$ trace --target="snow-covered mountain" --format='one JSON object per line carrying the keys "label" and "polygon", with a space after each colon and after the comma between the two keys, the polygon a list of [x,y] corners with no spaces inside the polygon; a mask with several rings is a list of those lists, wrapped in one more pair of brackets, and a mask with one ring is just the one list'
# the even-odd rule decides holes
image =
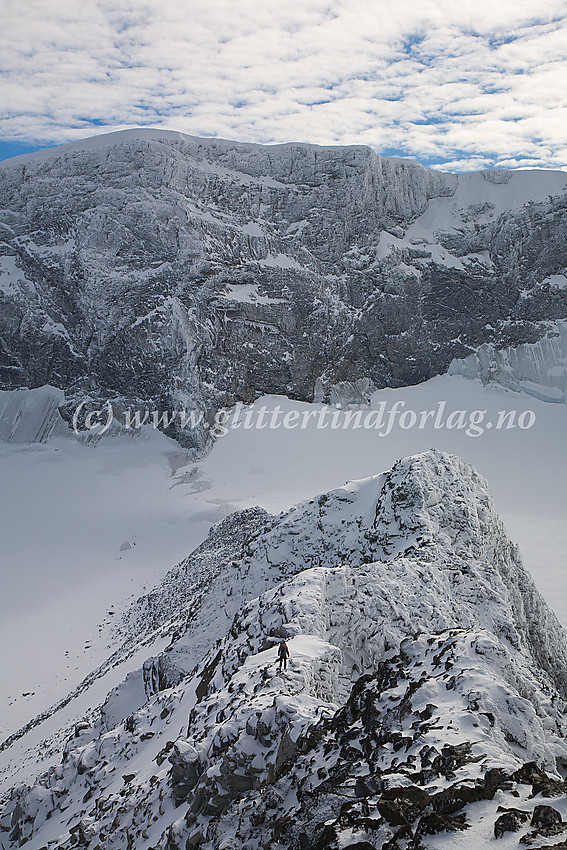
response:
{"label": "snow-covered mountain", "polygon": [[[250,401],[263,393],[281,393],[299,399],[328,398],[347,381],[346,395],[364,394],[365,388],[414,384],[444,372],[456,358],[455,370],[516,386],[554,401],[565,398],[565,335],[556,322],[567,317],[565,172],[497,171],[458,175],[431,171],[414,162],[379,156],[366,147],[329,148],[298,144],[263,146],[189,137],[175,132],[143,130],[113,134],[7,161],[0,166],[0,389],[51,384],[66,391],[68,417],[77,401],[113,399],[118,414],[127,404],[210,413],[237,400]],[[203,428],[187,432],[174,424],[170,432],[190,444],[206,441]]]}
{"label": "snow-covered mountain", "polygon": [[[436,449],[415,454],[433,443],[489,469],[516,525],[529,524],[530,562],[558,577],[562,407],[567,389],[566,173],[558,172],[443,174],[360,147],[327,148],[298,144],[266,147],[142,130],[105,136],[0,163],[0,434],[4,490],[5,607],[19,582],[34,588],[1,628],[10,705],[3,709],[0,778],[5,789],[0,840],[2,847],[178,848],[308,850],[483,847],[497,835],[502,847],[565,839],[567,652],[566,635],[537,591],[496,513],[484,480],[464,461]],[[255,414],[267,402],[305,420],[306,430],[237,428],[205,458],[151,430],[71,437],[66,424],[78,402],[96,407],[110,400],[117,420],[127,407],[205,414],[198,427],[162,426],[188,448],[209,444],[206,424],[220,407],[258,400],[235,417]],[[394,390],[371,396],[376,387],[407,387],[395,403],[426,415],[423,430],[346,431],[347,409],[327,432],[314,423],[324,402],[368,412],[394,401]],[[288,671],[277,676],[275,646],[285,637],[292,653]],[[427,411],[454,404],[453,425],[438,426]],[[384,469],[406,452],[390,471],[331,490],[340,480]],[[471,434],[457,422],[475,412],[484,423]],[[498,430],[510,407],[520,426]],[[327,492],[288,507],[318,488]],[[548,576],[547,599],[556,594]]]}
{"label": "snow-covered mountain", "polygon": [[[69,736],[60,761],[31,784],[18,784],[6,797],[1,823],[3,847],[216,848],[299,850],[442,847],[456,830],[459,847],[480,848],[501,834],[503,848],[522,839],[535,846],[567,829],[566,743],[567,637],[533,584],[496,513],[486,483],[473,468],[452,455],[433,450],[398,461],[391,470],[312,498],[275,517],[255,508],[233,514],[214,527],[206,541],[127,612],[120,625],[126,651],[155,631],[170,637],[167,648],[134,671]],[[291,653],[289,668],[281,675],[276,670],[276,646],[285,637]]]}

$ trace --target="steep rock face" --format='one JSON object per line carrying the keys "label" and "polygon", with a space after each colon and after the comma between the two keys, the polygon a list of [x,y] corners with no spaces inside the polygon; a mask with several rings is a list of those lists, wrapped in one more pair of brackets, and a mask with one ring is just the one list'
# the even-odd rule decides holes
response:
{"label": "steep rock face", "polygon": [[[133,847],[138,840],[152,847],[342,849],[366,841],[371,848],[427,847],[429,835],[471,826],[471,848],[481,847],[488,836],[477,832],[478,809],[465,807],[484,800],[478,829],[507,829],[508,820],[523,831],[561,828],[561,812],[567,813],[567,787],[558,774],[567,767],[565,743],[566,635],[535,589],[495,512],[484,480],[470,466],[436,450],[402,460],[386,474],[350,484],[271,519],[260,512],[242,512],[234,520],[234,554],[239,559],[231,563],[230,517],[216,528],[208,541],[151,595],[154,621],[160,623],[160,598],[166,608],[179,588],[200,571],[210,576],[199,602],[174,614],[178,632],[161,657],[144,666],[144,677],[152,677],[150,697],[142,706],[131,701],[131,713],[112,726],[112,708],[128,702],[128,680],[112,695],[93,725],[78,725],[60,763],[33,783],[11,790],[0,825],[5,831],[4,845]],[[211,616],[215,587],[219,606],[232,586],[239,605],[229,630],[219,638],[219,616]],[[544,825],[529,793],[555,796],[560,815],[549,813]],[[276,644],[285,637],[291,652],[289,669],[283,675],[276,674]],[[195,635],[208,633],[212,646],[195,649]],[[502,806],[528,813],[500,820]],[[134,610],[123,625],[138,623]],[[139,611],[147,610],[148,599],[139,600]],[[269,587],[256,596],[263,577]]]}
{"label": "steep rock face", "polygon": [[[127,404],[211,412],[221,406],[273,391],[311,400],[318,377],[324,395],[338,382],[367,379],[377,386],[411,385],[446,370],[453,357],[464,358],[485,342],[500,348],[538,341],[566,311],[567,290],[544,283],[565,269],[565,177],[562,173],[494,172],[458,176],[432,172],[415,163],[381,157],[364,147],[328,148],[296,144],[270,147],[197,139],[176,133],[139,130],[4,163],[0,169],[0,376],[3,388],[49,384],[65,389],[71,405],[78,399],[114,399],[117,413]],[[196,442],[205,436],[196,428]]]}

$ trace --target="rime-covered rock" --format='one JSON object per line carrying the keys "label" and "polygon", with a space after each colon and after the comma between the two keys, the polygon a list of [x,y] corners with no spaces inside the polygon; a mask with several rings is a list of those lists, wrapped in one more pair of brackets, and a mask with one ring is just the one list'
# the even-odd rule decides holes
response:
{"label": "rime-covered rock", "polygon": [[[488,359],[492,378],[544,394],[565,392],[564,377],[537,366],[566,352],[557,321],[567,317],[565,175],[561,172],[488,172],[458,176],[429,170],[414,162],[381,156],[362,146],[333,148],[294,144],[265,147],[218,140],[201,140],[178,133],[142,130],[113,134],[0,164],[0,389],[49,385],[65,390],[67,420],[79,401],[113,402],[117,417],[130,407],[203,413],[208,423],[217,409],[267,393],[283,393],[302,399],[359,399],[371,387],[411,385],[446,371],[453,359],[467,362],[458,369],[476,372],[476,350],[482,376]],[[162,426],[186,442],[201,445],[208,440],[206,425],[188,431],[176,423]]]}
{"label": "rime-covered rock", "polygon": [[[374,848],[425,848],[441,832],[459,832],[459,845],[473,850],[513,828],[520,839],[561,833],[567,808],[566,749],[567,646],[565,633],[536,590],[497,516],[484,479],[458,458],[433,450],[400,460],[390,471],[323,494],[273,518],[255,509],[224,519],[208,539],[148,597],[139,600],[121,626],[132,637],[149,609],[157,629],[171,629],[172,641],[162,654],[146,663],[134,683],[131,674],[89,723],[76,726],[65,747],[61,761],[31,784],[12,789],[0,820],[5,848],[29,841],[67,849],[78,843],[123,850],[142,837],[151,847],[250,850],[267,846],[297,850],[368,845]],[[277,643],[285,637],[291,656],[286,672],[277,672]],[[179,592],[180,601],[168,623],[166,613]],[[553,796],[553,808],[541,802]]]}

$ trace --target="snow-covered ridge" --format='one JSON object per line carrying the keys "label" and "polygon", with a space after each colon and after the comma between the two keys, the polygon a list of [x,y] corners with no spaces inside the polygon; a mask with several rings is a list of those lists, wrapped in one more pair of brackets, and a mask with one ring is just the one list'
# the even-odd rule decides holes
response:
{"label": "snow-covered ridge", "polygon": [[[550,639],[562,647],[562,629],[543,603],[495,512],[486,483],[472,468],[443,452],[435,451],[402,460],[388,473],[352,483],[309,500],[274,518],[258,509],[232,515],[215,527],[203,545],[165,578],[162,585],[137,601],[127,613],[120,628],[124,637],[141,636],[173,619],[186,634],[166,655],[172,681],[192,669],[208,640],[221,638],[233,619],[260,587],[278,585],[281,581],[310,569],[342,569],[345,564],[358,572],[367,564],[372,564],[371,574],[386,584],[395,559],[423,553],[428,571],[443,562],[451,563],[448,574],[430,579],[435,603],[413,626],[413,632],[423,631],[430,622],[442,629],[476,622],[506,636],[516,647],[523,645],[536,655],[537,662],[555,678],[559,689],[567,689],[565,650],[551,648]],[[471,616],[466,605],[451,619],[438,619],[441,587],[449,579],[449,611],[460,588],[451,586],[457,569],[456,559],[475,559],[481,566],[474,576],[493,602]],[[405,617],[409,624],[419,600],[411,598]],[[420,595],[423,591],[421,572],[417,581],[407,583]],[[207,621],[207,639],[202,639],[203,618]],[[392,632],[390,643],[399,642],[400,635]],[[356,602],[346,621],[355,616]],[[380,572],[382,563],[388,565],[384,576]],[[502,598],[510,606],[501,611]],[[403,560],[400,575],[407,569]]]}
{"label": "snow-covered ridge", "polygon": [[[399,461],[388,473],[350,484],[306,502],[273,519],[253,513],[235,518],[235,561],[230,562],[230,518],[222,522],[184,570],[200,569],[204,580],[211,557],[219,565],[184,612],[174,614],[179,631],[164,654],[143,666],[146,701],[141,706],[128,680],[110,696],[98,720],[78,727],[66,747],[62,762],[29,786],[14,788],[0,824],[6,830],[5,845],[70,847],[76,835],[81,843],[121,848],[141,839],[160,850],[197,846],[205,848],[256,848],[270,838],[274,847],[304,848],[292,823],[311,825],[337,816],[346,797],[355,798],[354,782],[363,780],[380,814],[366,829],[382,830],[380,847],[393,836],[385,804],[388,789],[411,785],[423,788],[424,809],[433,795],[468,782],[486,787],[488,771],[496,769],[510,791],[528,780],[518,770],[524,762],[536,761],[556,778],[537,780],[565,797],[558,773],[567,766],[564,719],[567,664],[567,637],[535,589],[495,512],[484,480],[456,457],[434,450]],[[233,593],[238,602],[236,615],[223,637],[210,628],[215,592],[219,609]],[[182,567],[152,597],[154,613],[175,598],[176,580],[183,589]],[[290,667],[283,676],[275,675],[276,645],[285,636],[291,651]],[[316,788],[329,813],[323,820],[312,807]],[[199,632],[215,644],[195,652],[194,638]],[[360,741],[373,725],[376,736],[370,750]],[[336,798],[332,788],[345,786]],[[493,800],[494,792],[476,799]]]}
{"label": "snow-covered ridge", "polygon": [[[127,143],[162,141],[177,142],[184,142],[213,147],[252,150],[262,150],[267,147],[276,152],[280,149],[288,147],[309,148],[325,150],[341,150],[346,146],[322,146],[305,143],[291,143],[269,145],[269,146],[252,143],[237,142],[218,138],[197,137],[177,131],[141,127],[137,128],[106,133],[60,145],[35,152],[11,157],[1,162],[0,167],[10,167],[40,160],[55,158],[84,151],[105,151],[113,147]],[[364,146],[347,146],[352,147],[366,148]],[[392,156],[388,159],[397,159]]]}
{"label": "snow-covered ridge", "polygon": [[42,161],[84,151],[105,151],[114,146],[132,141],[160,141],[166,139],[172,141],[178,141],[184,138],[192,138],[180,132],[164,130],[140,128],[103,134],[67,143],[35,152],[11,157],[0,162],[0,167],[5,168],[24,165],[33,161]]}
{"label": "snow-covered ridge", "polygon": [[[184,143],[223,150],[250,151],[269,151],[276,154],[289,148],[318,151],[341,152],[347,150],[372,150],[365,145],[335,145],[329,146],[300,142],[292,142],[264,145],[258,143],[242,142],[214,137],[197,137],[174,130],[138,127],[130,129],[116,131],[74,141],[26,154],[19,155],[0,161],[0,168],[7,168],[83,152],[106,151],[111,148],[121,145],[142,142],[155,142]],[[505,169],[489,169],[479,173],[487,182],[496,186],[507,185],[514,180],[516,172]],[[553,175],[557,181],[564,172],[547,169],[522,169],[521,174],[529,176]],[[410,162],[403,158],[383,155],[382,159],[402,165]],[[464,174],[461,179],[474,179],[474,174]]]}

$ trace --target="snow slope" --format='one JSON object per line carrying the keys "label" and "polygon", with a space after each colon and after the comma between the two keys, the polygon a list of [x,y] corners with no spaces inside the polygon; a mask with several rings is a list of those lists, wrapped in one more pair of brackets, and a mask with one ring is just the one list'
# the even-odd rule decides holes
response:
{"label": "snow slope", "polygon": [[156,583],[167,569],[201,541],[211,524],[225,514],[219,507],[211,504],[187,512],[185,505],[186,488],[173,488],[172,470],[183,455],[176,444],[152,430],[138,440],[113,438],[96,447],[79,443],[66,436],[35,444],[9,443],[0,446],[2,564],[2,593],[0,597],[0,673],[3,697],[0,724],[2,739],[64,696],[112,652],[112,625],[125,603]]}

